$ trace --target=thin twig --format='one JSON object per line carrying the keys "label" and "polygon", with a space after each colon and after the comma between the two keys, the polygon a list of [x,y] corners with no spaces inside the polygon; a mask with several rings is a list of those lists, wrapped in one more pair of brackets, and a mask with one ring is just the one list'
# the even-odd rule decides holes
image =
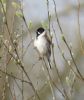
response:
{"label": "thin twig", "polygon": [[[22,90],[19,85],[16,79],[14,79],[14,81],[21,93],[22,93]],[[21,82],[22,82],[22,81],[21,80]]]}
{"label": "thin twig", "polygon": [[71,56],[73,62],[78,73],[80,78],[84,81],[84,78],[79,70],[77,65],[72,54],[72,52],[64,36],[64,34],[60,25],[60,24],[57,13],[55,0],[53,0],[55,12],[55,16],[57,20],[58,25],[60,29],[62,35],[62,39],[66,45],[68,49]]}
{"label": "thin twig", "polygon": [[[56,98],[54,93],[54,90],[52,86],[51,76],[50,75],[48,68],[47,68],[47,65],[44,58],[43,58],[43,61],[42,62],[44,62],[47,71],[48,73],[48,76],[46,76],[47,77],[47,81],[48,81],[52,93],[53,100],[56,100]],[[46,69],[42,66],[43,68],[42,69]],[[43,70],[44,71],[44,70]],[[45,73],[45,72],[44,72]]]}
{"label": "thin twig", "polygon": [[[24,100],[24,83],[22,81],[22,93],[21,91],[22,95],[22,100]],[[23,56],[24,58],[23,53],[23,47],[24,49],[23,42],[23,34],[22,37],[22,54],[21,52],[22,58],[21,56],[22,59],[22,63],[23,61]],[[22,13],[23,15],[23,0],[21,1],[21,5]],[[22,72],[22,80],[24,78],[23,75],[23,69]],[[22,25],[22,35],[23,33],[23,23]]]}
{"label": "thin twig", "polygon": [[56,34],[55,30],[52,24],[53,33],[54,32],[57,45],[58,48],[63,58],[67,64],[72,70],[76,76],[77,78],[81,79],[79,75],[75,72],[72,66],[68,64],[68,62],[64,55],[64,53],[62,53],[62,51],[59,45]]}
{"label": "thin twig", "polygon": [[10,85],[9,84],[9,88],[8,86],[12,99],[13,100],[13,96]]}
{"label": "thin twig", "polygon": [[9,73],[4,71],[0,69],[0,72],[4,73],[4,74],[9,76],[13,78],[14,79],[16,79],[22,81],[26,83],[31,84],[31,83],[25,80],[22,80],[22,79],[15,76],[11,73],[10,75]]}
{"label": "thin twig", "polygon": [[[4,14],[6,22],[6,26],[8,31],[8,33],[10,37],[10,41],[11,41],[14,48],[14,50],[17,56],[17,58],[14,57],[12,53],[9,52],[9,50],[8,50],[9,54],[13,57],[20,67],[24,72],[28,80],[30,81],[31,85],[32,88],[34,92],[38,98],[40,100],[40,98],[31,80],[29,76],[24,68],[24,67],[21,61],[20,60],[17,50],[13,42],[13,40],[11,36],[10,30],[9,29],[7,20],[5,11],[3,5],[2,1],[0,0],[0,4],[1,3]],[[25,23],[27,24],[25,18],[23,17]],[[4,44],[7,49],[9,48]],[[18,59],[20,62],[18,64]]]}
{"label": "thin twig", "polygon": [[[65,96],[62,92],[54,82],[51,77],[49,72],[48,67],[47,69],[48,73],[51,81],[52,81],[52,83],[56,88],[62,95],[64,98]],[[38,62],[40,59],[33,65],[35,66]],[[47,67],[47,65],[44,59],[44,62],[46,66]],[[39,52],[37,52],[39,56],[40,56]],[[37,51],[37,50],[36,49],[36,51]],[[42,67],[43,67],[43,66],[42,65]]]}
{"label": "thin twig", "polygon": [[[10,52],[9,52],[8,48],[3,41],[4,46],[7,48],[8,52],[13,58],[16,62],[21,68],[24,72],[27,78],[30,82],[30,86],[31,86],[34,92],[38,98],[40,100],[40,98],[32,83],[32,82],[29,76],[24,68],[24,67],[21,61],[20,60],[20,58],[15,58],[13,54]],[[20,62],[17,61],[19,60]],[[19,57],[18,55],[17,57]],[[17,52],[16,51],[16,53],[17,53]]]}
{"label": "thin twig", "polygon": [[49,34],[50,32],[50,18],[51,20],[49,9],[49,1],[47,0],[47,7],[48,19],[49,25],[48,23],[49,27],[48,26],[49,29]]}
{"label": "thin twig", "polygon": [[80,44],[82,53],[84,54],[83,42],[82,39],[80,29],[80,2],[81,1],[77,0],[78,2],[78,11],[77,15],[78,13],[77,17],[78,27],[78,32],[80,40]]}
{"label": "thin twig", "polygon": [[65,99],[68,100],[69,100],[69,98],[65,89],[63,85],[63,83],[58,70],[56,63],[54,51],[54,46],[52,44],[52,50],[53,60],[57,74],[61,84],[63,91],[65,95]]}
{"label": "thin twig", "polygon": [[[49,33],[50,33],[50,19],[52,18],[50,17],[50,12],[49,12],[49,0],[47,0],[47,12],[48,12],[48,21],[49,21]],[[64,93],[65,93],[65,95],[67,96],[67,95],[64,89]],[[64,94],[61,92],[63,96],[65,97]],[[50,78],[52,80],[51,76],[49,76]],[[59,73],[57,73],[59,77]],[[49,75],[51,75],[49,74],[49,71],[48,72]],[[50,63],[49,64],[51,66]],[[48,69],[47,69],[48,70]],[[68,97],[67,97],[68,98]]]}
{"label": "thin twig", "polygon": [[31,40],[24,51],[22,56],[24,57],[26,53],[27,52],[29,47],[33,41],[33,39],[31,39]]}

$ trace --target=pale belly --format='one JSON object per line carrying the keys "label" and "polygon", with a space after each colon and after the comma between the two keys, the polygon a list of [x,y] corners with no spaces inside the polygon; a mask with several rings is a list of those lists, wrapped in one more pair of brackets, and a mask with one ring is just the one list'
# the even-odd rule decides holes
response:
{"label": "pale belly", "polygon": [[48,51],[48,50],[47,46],[49,45],[45,38],[39,38],[37,42],[37,40],[35,40],[34,45],[37,49],[41,55],[42,56],[46,55]]}

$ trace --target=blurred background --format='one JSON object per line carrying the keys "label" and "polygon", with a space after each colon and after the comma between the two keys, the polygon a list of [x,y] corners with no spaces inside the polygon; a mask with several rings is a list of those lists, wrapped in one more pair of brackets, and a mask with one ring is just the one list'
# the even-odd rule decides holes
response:
{"label": "blurred background", "polygon": [[[40,100],[83,100],[84,98],[84,80],[79,79],[76,75],[77,71],[75,67],[77,66],[83,77],[84,75],[84,43],[84,32],[83,28],[84,24],[84,1],[82,0],[55,0],[57,13],[60,24],[61,27],[63,31],[63,35],[62,35],[59,27],[57,21],[57,16],[55,16],[56,12],[55,11],[55,6],[53,0],[4,0],[0,0],[0,100],[39,100],[36,96],[31,86],[28,82],[31,80],[32,83],[40,98]],[[34,48],[33,44],[33,40],[35,38],[36,34],[35,32],[37,28],[41,26],[45,28],[46,29],[48,29],[49,21],[48,14],[48,10],[51,17],[50,24],[50,29],[52,36],[52,41],[54,45],[54,57],[56,64],[56,69],[53,60],[53,55],[51,55],[51,59],[52,69],[50,69],[47,63],[48,70],[47,69],[42,66],[44,66],[41,60],[39,62],[39,58],[38,54]],[[30,78],[30,80],[27,79],[27,77],[24,72],[21,68],[20,65],[20,61],[21,61],[23,65],[26,72]],[[63,40],[63,36],[64,36],[70,49],[72,52],[72,57],[69,50]],[[52,81],[47,79],[50,74]],[[76,64],[75,66],[73,60],[73,59],[73,57]],[[53,99],[54,95],[56,99]],[[49,70],[49,74],[48,76],[48,74],[47,70],[48,72]],[[57,72],[58,69],[58,74]]]}

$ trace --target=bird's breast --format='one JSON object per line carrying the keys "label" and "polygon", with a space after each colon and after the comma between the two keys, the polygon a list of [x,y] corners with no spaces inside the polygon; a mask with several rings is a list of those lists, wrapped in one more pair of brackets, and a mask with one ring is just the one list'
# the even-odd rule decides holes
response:
{"label": "bird's breast", "polygon": [[40,37],[42,38],[37,38],[39,39],[35,40],[34,45],[37,49],[41,55],[45,55],[48,50],[47,51],[48,47],[47,49],[48,41],[44,38],[46,37]]}

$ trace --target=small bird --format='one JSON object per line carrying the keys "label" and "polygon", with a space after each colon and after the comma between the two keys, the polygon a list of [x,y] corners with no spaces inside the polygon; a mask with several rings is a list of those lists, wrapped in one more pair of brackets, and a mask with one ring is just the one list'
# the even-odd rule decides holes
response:
{"label": "small bird", "polygon": [[50,67],[51,69],[50,59],[51,53],[51,49],[52,39],[50,38],[48,32],[43,28],[41,27],[37,29],[36,32],[36,37],[34,41],[34,46],[37,50],[40,55],[40,58],[46,57],[48,61]]}

